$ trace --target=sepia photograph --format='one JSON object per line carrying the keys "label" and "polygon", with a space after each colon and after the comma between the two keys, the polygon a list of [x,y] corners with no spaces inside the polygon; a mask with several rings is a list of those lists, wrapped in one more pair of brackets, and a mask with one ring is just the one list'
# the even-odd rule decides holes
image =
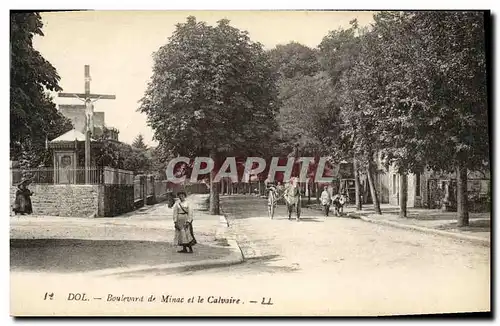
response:
{"label": "sepia photograph", "polygon": [[14,317],[65,316],[190,316],[369,317],[377,316],[491,316],[492,121],[492,13],[487,10],[348,10],[10,10],[9,260],[10,315]]}

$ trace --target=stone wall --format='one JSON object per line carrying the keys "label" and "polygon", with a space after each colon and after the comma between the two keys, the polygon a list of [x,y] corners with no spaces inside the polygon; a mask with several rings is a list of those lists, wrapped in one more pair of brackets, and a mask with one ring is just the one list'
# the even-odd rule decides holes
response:
{"label": "stone wall", "polygon": [[[35,194],[31,197],[33,209],[33,215],[59,216],[70,217],[108,217],[120,215],[134,210],[134,185],[37,185],[33,184],[28,187]],[[11,212],[15,200],[16,186],[11,186],[10,193]]]}
{"label": "stone wall", "polygon": [[[73,217],[92,217],[98,213],[98,206],[99,190],[97,185],[39,185],[33,184],[28,187],[35,194],[31,197],[34,215],[62,216]],[[15,198],[15,194],[17,190],[17,186],[11,186],[10,191],[10,195],[11,213]]]}
{"label": "stone wall", "polygon": [[99,203],[98,216],[105,217],[110,217],[115,216],[135,210],[134,203],[134,185],[111,185],[99,185]]}

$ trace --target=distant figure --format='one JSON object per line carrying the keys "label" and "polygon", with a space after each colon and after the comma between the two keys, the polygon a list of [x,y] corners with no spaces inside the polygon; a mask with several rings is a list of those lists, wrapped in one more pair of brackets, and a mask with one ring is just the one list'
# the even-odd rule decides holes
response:
{"label": "distant figure", "polygon": [[328,190],[328,186],[324,186],[324,189],[321,195],[321,198],[320,198],[324,215],[327,216],[329,216],[330,204],[331,206],[332,199]]}
{"label": "distant figure", "polygon": [[23,178],[18,185],[18,189],[16,192],[16,196],[13,210],[16,215],[21,214],[19,215],[32,214],[32,208],[31,197],[34,193],[29,190],[27,186],[31,181],[27,179]]}
{"label": "distant figure", "polygon": [[177,252],[181,253],[193,253],[192,246],[196,244],[197,242],[194,236],[192,224],[193,220],[193,211],[190,203],[186,199],[187,196],[185,192],[181,191],[178,194],[179,201],[176,202],[173,207],[173,219],[174,223],[175,231],[174,243],[179,246],[184,248]]}
{"label": "distant figure", "polygon": [[343,194],[338,194],[333,197],[332,199],[332,203],[334,207],[334,211],[336,216],[339,216],[343,214],[343,208],[346,203],[348,200],[348,198],[345,193],[341,193]]}

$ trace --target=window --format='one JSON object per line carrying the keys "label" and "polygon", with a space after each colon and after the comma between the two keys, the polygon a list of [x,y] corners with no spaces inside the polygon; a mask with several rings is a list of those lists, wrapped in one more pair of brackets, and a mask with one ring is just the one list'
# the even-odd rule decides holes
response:
{"label": "window", "polygon": [[417,196],[421,196],[421,187],[420,183],[421,183],[420,177],[420,173],[416,173],[415,176],[415,195]]}

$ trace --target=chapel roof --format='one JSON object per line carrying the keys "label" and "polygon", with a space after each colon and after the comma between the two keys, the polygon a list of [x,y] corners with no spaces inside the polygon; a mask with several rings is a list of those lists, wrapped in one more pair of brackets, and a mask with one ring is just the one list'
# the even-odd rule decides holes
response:
{"label": "chapel roof", "polygon": [[85,141],[85,135],[79,131],[75,129],[72,129],[64,134],[52,140],[51,142],[68,142],[81,141]]}

